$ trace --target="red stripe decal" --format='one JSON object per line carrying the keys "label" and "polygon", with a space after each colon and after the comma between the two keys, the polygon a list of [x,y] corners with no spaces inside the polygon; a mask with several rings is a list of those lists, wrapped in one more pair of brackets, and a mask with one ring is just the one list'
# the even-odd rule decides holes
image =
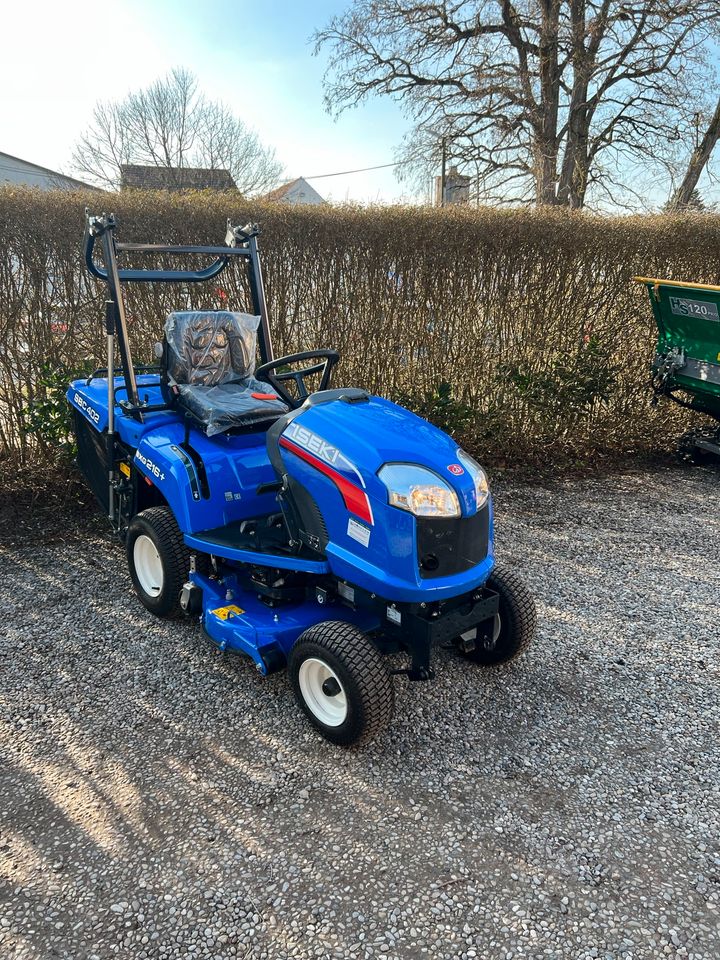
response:
{"label": "red stripe decal", "polygon": [[281,446],[287,449],[318,470],[333,481],[341,494],[346,508],[368,524],[373,525],[373,518],[370,503],[366,493],[359,487],[352,483],[328,464],[286,438],[281,437],[279,442]]}

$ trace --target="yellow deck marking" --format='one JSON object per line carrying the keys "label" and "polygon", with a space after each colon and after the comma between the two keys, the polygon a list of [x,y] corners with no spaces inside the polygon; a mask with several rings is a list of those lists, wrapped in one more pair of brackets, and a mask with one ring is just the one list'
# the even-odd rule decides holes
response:
{"label": "yellow deck marking", "polygon": [[213,609],[210,612],[222,620],[227,620],[231,617],[243,614],[245,611],[236,605],[229,605],[224,607]]}

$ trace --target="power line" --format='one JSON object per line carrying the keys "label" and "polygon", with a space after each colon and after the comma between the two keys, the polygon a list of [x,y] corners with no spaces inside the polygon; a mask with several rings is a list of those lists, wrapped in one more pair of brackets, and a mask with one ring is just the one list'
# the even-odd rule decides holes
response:
{"label": "power line", "polygon": [[[50,175],[66,180],[70,180],[80,184],[82,182],[68,175],[42,168],[37,171],[14,165],[6,164],[0,162],[0,170],[25,174],[25,175],[45,179]],[[305,177],[306,180],[328,178],[349,175],[381,169],[385,169],[403,165],[404,161],[395,162],[343,171],[309,176]],[[34,166],[30,162],[28,166]]]}
{"label": "power line", "polygon": [[390,163],[351,170],[344,171],[333,173],[328,173],[319,175],[309,176],[303,178],[308,180],[348,175],[363,172],[393,167],[404,164],[404,161],[397,161],[399,162]]}
{"label": "power line", "polygon": [[[47,168],[40,168],[36,171],[27,169],[27,167],[23,167],[0,162],[0,169],[12,172],[23,173],[27,175],[41,177],[46,177],[50,174],[64,179],[75,180],[75,182],[81,182],[70,176],[57,171],[52,171]],[[304,179],[317,179],[348,175],[380,169],[389,168],[402,165],[405,161],[398,161],[396,162],[337,172],[308,176]],[[29,162],[27,166],[38,166]]]}

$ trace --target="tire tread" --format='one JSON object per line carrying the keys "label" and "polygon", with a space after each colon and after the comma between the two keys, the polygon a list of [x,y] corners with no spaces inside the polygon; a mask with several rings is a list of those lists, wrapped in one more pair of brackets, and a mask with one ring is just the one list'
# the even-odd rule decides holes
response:
{"label": "tire tread", "polygon": [[165,618],[175,619],[183,615],[179,600],[181,591],[189,569],[189,552],[177,523],[169,507],[165,506],[154,506],[141,511],[133,520],[141,519],[150,526],[170,561],[171,569],[166,569],[165,573],[170,575],[172,579],[168,586],[168,596],[173,598],[173,602],[161,612],[156,614]]}
{"label": "tire tread", "polygon": [[[497,590],[501,597],[501,603],[506,606],[506,618],[503,629],[512,629],[510,646],[504,649],[502,656],[498,656],[497,650],[486,650],[479,647],[463,656],[481,665],[491,665],[507,663],[522,655],[534,638],[537,624],[537,614],[534,600],[522,578],[513,570],[503,564],[496,563],[487,583],[488,588]],[[510,613],[511,622],[507,622],[507,613]]]}
{"label": "tire tread", "polygon": [[324,621],[309,628],[300,636],[290,656],[291,673],[294,677],[293,660],[298,655],[302,645],[306,643],[315,644],[334,656],[343,664],[350,673],[359,690],[364,708],[364,725],[359,735],[348,742],[359,744],[370,740],[387,726],[394,712],[394,691],[392,682],[380,653],[370,639],[360,629],[345,621]]}
{"label": "tire tread", "polygon": [[501,580],[507,585],[511,587],[514,611],[518,624],[518,642],[510,659],[513,659],[523,653],[529,645],[534,637],[537,625],[537,614],[535,602],[524,581],[517,572],[503,564],[496,564],[490,579],[496,578]]}

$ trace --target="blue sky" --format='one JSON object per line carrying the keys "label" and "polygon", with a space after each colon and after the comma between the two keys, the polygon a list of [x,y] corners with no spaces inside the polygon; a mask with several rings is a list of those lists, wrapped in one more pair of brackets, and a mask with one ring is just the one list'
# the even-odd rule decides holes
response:
{"label": "blue sky", "polygon": [[[389,100],[375,100],[334,120],[324,110],[322,88],[324,57],[313,57],[309,35],[348,5],[350,0],[317,0],[293,3],[288,0],[206,0],[205,4],[188,0],[118,0],[94,2],[35,0],[31,18],[25,5],[13,4],[3,10],[0,43],[0,78],[5,95],[0,106],[0,150],[68,173],[73,143],[88,121],[97,99],[113,99],[144,86],[174,66],[186,66],[198,76],[201,88],[209,97],[223,100],[269,144],[274,145],[289,177],[315,175],[391,162],[407,125],[398,106]],[[409,198],[409,187],[397,183],[393,170],[381,170],[358,175],[312,181],[316,189],[329,199],[384,202]]]}

